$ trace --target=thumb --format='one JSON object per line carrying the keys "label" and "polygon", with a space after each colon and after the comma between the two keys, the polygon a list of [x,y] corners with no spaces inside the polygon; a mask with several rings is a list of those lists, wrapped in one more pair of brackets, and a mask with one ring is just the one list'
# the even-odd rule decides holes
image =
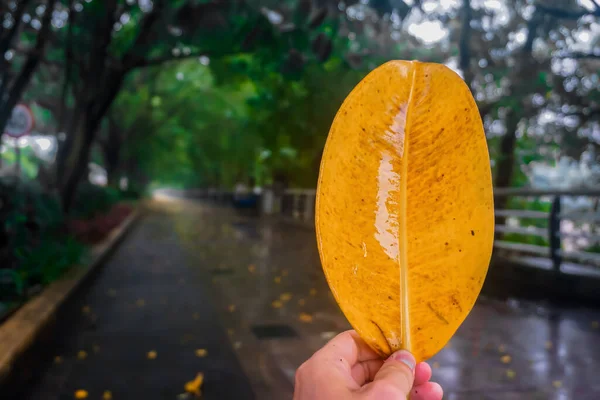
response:
{"label": "thumb", "polygon": [[412,354],[405,350],[401,350],[392,354],[384,363],[375,376],[371,386],[370,393],[373,399],[390,400],[405,399],[408,395],[413,385],[414,379],[414,370],[416,365],[416,361]]}

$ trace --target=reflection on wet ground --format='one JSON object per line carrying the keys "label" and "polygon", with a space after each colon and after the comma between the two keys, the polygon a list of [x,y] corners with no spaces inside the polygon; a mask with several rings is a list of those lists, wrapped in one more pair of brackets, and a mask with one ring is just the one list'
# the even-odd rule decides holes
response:
{"label": "reflection on wet ground", "polygon": [[[259,399],[290,398],[294,372],[299,365],[333,336],[349,327],[330,293],[321,270],[313,231],[305,228],[241,215],[231,209],[188,202],[179,202],[170,206],[175,228],[183,242],[193,268],[205,268],[212,278],[212,290],[221,320],[226,327],[232,344],[253,383]],[[523,302],[517,300],[499,301],[482,296],[465,322],[448,345],[430,361],[435,379],[446,389],[446,399],[474,400],[543,399],[600,399],[600,381],[596,377],[600,364],[600,311],[578,308],[567,308]]]}

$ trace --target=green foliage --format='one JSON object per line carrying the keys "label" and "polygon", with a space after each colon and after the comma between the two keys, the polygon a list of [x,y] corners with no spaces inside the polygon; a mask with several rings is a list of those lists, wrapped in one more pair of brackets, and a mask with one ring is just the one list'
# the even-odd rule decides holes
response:
{"label": "green foliage", "polygon": [[82,183],[79,187],[76,195],[73,209],[71,215],[76,218],[90,219],[96,215],[108,212],[110,208],[121,200],[121,195],[118,189],[101,187],[90,183]]}

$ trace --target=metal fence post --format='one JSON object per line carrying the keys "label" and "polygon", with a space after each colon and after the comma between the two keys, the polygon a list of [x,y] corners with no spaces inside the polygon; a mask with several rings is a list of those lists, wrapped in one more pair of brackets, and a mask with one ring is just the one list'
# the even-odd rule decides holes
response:
{"label": "metal fence post", "polygon": [[554,197],[549,217],[549,235],[550,257],[552,261],[554,270],[556,272],[560,272],[560,267],[562,262],[561,251],[560,221],[561,203],[561,196],[558,195]]}

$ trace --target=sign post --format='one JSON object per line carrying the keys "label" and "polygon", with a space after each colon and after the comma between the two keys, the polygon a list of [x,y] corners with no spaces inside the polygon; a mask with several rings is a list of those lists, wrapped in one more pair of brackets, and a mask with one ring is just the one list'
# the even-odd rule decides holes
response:
{"label": "sign post", "polygon": [[17,177],[20,178],[21,172],[21,154],[18,139],[29,134],[33,128],[34,124],[34,119],[33,114],[29,107],[23,104],[19,104],[13,108],[11,116],[7,122],[4,133],[15,140],[15,147],[16,169]]}

